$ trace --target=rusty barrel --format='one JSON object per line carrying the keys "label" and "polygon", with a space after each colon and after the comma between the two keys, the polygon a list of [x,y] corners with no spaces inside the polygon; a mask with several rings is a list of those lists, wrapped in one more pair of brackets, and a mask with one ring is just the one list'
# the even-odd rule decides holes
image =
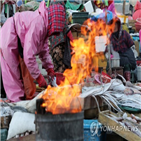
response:
{"label": "rusty barrel", "polygon": [[83,141],[83,127],[84,111],[77,113],[70,113],[60,114],[54,115],[50,113],[42,114],[36,114],[36,127],[38,131],[38,136],[36,139],[36,140],[51,141]]}

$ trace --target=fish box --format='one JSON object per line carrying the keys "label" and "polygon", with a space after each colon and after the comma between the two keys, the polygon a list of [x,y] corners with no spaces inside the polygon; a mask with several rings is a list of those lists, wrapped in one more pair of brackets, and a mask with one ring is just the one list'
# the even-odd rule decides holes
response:
{"label": "fish box", "polygon": [[[114,119],[107,116],[109,115],[113,115],[115,117],[119,117],[123,115],[123,113],[116,113],[116,114],[108,110],[106,111],[104,111],[99,113],[99,117],[98,121],[103,125],[105,126],[103,127],[107,127],[108,131],[109,129],[125,139],[129,141],[141,141],[141,138],[139,136],[128,129],[126,128]],[[130,114],[127,113],[127,114],[130,118]],[[136,124],[135,125],[136,127]]]}

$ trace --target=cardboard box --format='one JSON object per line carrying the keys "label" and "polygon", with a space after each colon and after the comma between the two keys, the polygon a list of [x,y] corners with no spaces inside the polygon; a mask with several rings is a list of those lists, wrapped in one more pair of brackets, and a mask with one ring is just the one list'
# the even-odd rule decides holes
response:
{"label": "cardboard box", "polygon": [[139,41],[134,41],[136,51],[138,52],[138,56],[139,54]]}
{"label": "cardboard box", "polygon": [[135,22],[137,21],[134,20],[129,20],[128,22],[129,26],[133,26],[131,27],[135,26]]}
{"label": "cardboard box", "polygon": [[136,33],[136,29],[135,25],[136,21],[134,20],[129,20],[128,23],[129,26],[131,26],[133,27],[131,28],[135,30]]}
{"label": "cardboard box", "polygon": [[105,56],[103,55],[105,54],[103,54],[99,56],[98,61],[98,67],[103,67],[103,70],[106,70],[107,62],[107,60]]}

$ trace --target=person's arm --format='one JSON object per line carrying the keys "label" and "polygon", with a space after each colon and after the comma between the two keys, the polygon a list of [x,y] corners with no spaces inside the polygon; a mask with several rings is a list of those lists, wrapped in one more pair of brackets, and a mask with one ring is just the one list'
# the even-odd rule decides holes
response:
{"label": "person's arm", "polygon": [[54,76],[54,68],[53,63],[51,57],[51,55],[49,54],[48,39],[48,37],[45,41],[44,45],[41,51],[40,50],[39,58],[41,59],[43,68],[45,68],[48,73],[49,77],[50,75],[53,80]]}
{"label": "person's arm", "polygon": [[34,79],[38,79],[37,78],[40,74],[41,73],[38,67],[38,62],[37,64],[35,55],[39,52],[38,46],[39,47],[41,39],[43,35],[44,26],[43,25],[43,21],[41,17],[40,17],[33,20],[25,36],[25,40],[23,50],[24,60],[27,67],[30,73]]}
{"label": "person's arm", "polygon": [[42,18],[41,17],[37,17],[39,18],[34,19],[31,23],[29,28],[25,36],[24,49],[24,60],[27,67],[32,77],[38,82],[40,88],[41,87],[45,87],[45,88],[47,87],[47,83],[41,73],[38,67],[38,63],[36,61],[35,55],[39,53],[40,51],[41,50],[37,47],[40,47],[40,43],[43,39],[44,38],[44,34],[43,34],[45,31],[44,22]]}
{"label": "person's arm", "polygon": [[45,41],[44,45],[42,49],[39,54],[39,58],[40,58],[42,62],[42,66],[46,69],[47,72],[48,70],[48,69],[52,68],[53,69],[54,68],[51,57],[49,53],[48,41],[48,37]]}

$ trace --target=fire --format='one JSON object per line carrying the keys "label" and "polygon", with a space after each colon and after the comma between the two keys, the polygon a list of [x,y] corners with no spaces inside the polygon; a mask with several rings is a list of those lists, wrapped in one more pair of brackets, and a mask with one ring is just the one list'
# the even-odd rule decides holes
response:
{"label": "fire", "polygon": [[53,87],[49,86],[48,87],[45,91],[43,96],[42,97],[44,100],[44,104],[43,102],[42,106],[45,107],[47,112],[52,112],[53,114],[70,113],[76,113],[81,111],[83,107],[81,105],[81,100],[79,97],[80,93],[81,95],[82,84],[84,83],[84,79],[88,76],[90,75],[92,68],[95,68],[95,70],[98,70],[98,60],[95,54],[95,37],[98,36],[106,36],[108,31],[110,33],[113,27],[107,27],[105,23],[103,21],[99,20],[97,22],[93,22],[89,20],[87,20],[85,24],[89,28],[82,27],[81,32],[86,36],[88,36],[88,40],[86,42],[83,37],[76,40],[74,40],[72,44],[75,54],[73,54],[71,61],[72,69],[68,69],[62,74],[65,76],[65,80],[57,87]]}

